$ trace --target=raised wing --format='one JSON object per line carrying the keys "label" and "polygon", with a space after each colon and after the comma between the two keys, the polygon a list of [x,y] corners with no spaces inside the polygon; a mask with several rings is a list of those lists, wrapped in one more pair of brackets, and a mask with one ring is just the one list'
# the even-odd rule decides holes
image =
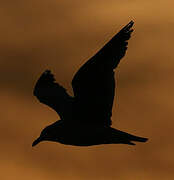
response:
{"label": "raised wing", "polygon": [[67,94],[66,89],[65,89],[57,83],[55,82],[54,75],[48,70],[46,70],[40,77],[37,82],[35,86],[33,94],[37,97],[40,102],[45,104],[54,109],[59,115],[62,120],[69,114],[72,108],[72,104],[73,98]]}
{"label": "raised wing", "polygon": [[114,98],[115,89],[114,70],[117,66],[122,58],[125,54],[127,47],[128,41],[130,37],[133,30],[131,28],[133,25],[133,21],[131,21],[118,33],[95,55],[83,65],[75,75],[72,81],[72,85],[76,102],[76,107],[78,114],[82,117],[77,119],[84,119],[88,123],[95,125],[110,126],[111,124],[112,107]]}

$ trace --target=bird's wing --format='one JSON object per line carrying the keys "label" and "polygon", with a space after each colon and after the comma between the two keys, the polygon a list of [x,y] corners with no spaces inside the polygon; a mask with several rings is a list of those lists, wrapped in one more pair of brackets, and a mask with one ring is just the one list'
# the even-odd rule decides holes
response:
{"label": "bird's wing", "polygon": [[59,115],[61,119],[64,119],[67,114],[68,114],[71,107],[70,107],[72,103],[72,97],[68,95],[65,88],[64,88],[57,83],[55,82],[54,75],[48,70],[46,70],[40,77],[37,82],[35,86],[33,94],[37,97],[40,102],[45,104],[54,109]]}
{"label": "bird's wing", "polygon": [[133,25],[134,21],[131,21],[122,29],[96,54],[83,65],[75,75],[72,81],[72,85],[76,102],[77,112],[90,123],[100,124],[106,126],[110,126],[111,122],[112,108],[115,90],[114,70],[117,66],[122,58],[125,54],[127,47],[128,41],[130,37],[133,30],[131,29]]}

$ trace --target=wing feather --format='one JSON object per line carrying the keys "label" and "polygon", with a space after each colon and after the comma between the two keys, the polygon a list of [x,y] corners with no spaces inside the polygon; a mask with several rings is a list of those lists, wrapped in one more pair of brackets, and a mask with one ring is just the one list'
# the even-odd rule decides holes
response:
{"label": "wing feather", "polygon": [[55,82],[55,80],[54,76],[51,72],[50,70],[46,70],[46,71],[42,73],[35,86],[33,93],[41,103],[43,103],[54,109],[59,115],[62,118],[60,119],[64,119],[67,113],[70,109],[70,107],[72,103],[72,97],[68,95],[65,88],[62,87],[62,86]]}
{"label": "wing feather", "polygon": [[107,44],[90,59],[83,65],[75,75],[72,81],[72,85],[77,106],[78,111],[81,117],[90,123],[96,124],[100,124],[106,126],[110,126],[111,124],[112,107],[114,98],[115,91],[115,87],[114,70],[120,62],[121,58],[125,55],[129,39],[133,30],[131,29],[134,23],[135,22],[131,21],[112,38]]}

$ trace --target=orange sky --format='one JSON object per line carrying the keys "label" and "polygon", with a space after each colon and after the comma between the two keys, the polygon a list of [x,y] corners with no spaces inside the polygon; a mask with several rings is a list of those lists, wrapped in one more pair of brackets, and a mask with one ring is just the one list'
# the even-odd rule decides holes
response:
{"label": "orange sky", "polygon": [[[10,180],[14,179],[25,180],[95,180],[173,180],[174,158],[173,153],[174,149],[173,138],[174,114],[173,116],[174,88],[173,80],[174,74],[174,52],[173,48],[174,36],[174,23],[173,0],[153,0],[149,1],[127,0],[90,1],[68,0],[36,0],[15,0],[1,1],[0,12],[0,20],[1,24],[0,33],[0,61],[1,125],[0,135],[1,141],[0,180]],[[39,134],[42,128],[58,119],[57,114],[52,110],[38,102],[32,94],[33,87],[41,72],[48,68],[52,70],[58,82],[68,89],[72,93],[70,82],[74,74],[82,64],[98,50],[130,20],[135,20],[133,36],[129,41],[128,50],[126,56],[120,64],[117,73],[118,86],[113,109],[113,127],[138,135],[147,137],[151,139],[145,144],[139,144],[135,146],[119,145],[104,145],[84,148],[67,146],[56,143],[43,142],[34,148],[31,147],[32,142]]]}

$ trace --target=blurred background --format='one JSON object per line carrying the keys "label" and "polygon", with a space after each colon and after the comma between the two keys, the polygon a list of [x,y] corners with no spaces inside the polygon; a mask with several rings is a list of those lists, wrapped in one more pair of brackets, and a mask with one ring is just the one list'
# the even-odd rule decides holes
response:
{"label": "blurred background", "polygon": [[[173,138],[174,132],[174,121],[173,107],[174,97],[173,93],[174,89],[173,79],[174,73],[174,52],[173,48],[174,34],[174,23],[173,0],[153,0],[149,1],[127,0],[90,1],[84,0],[24,0],[7,0],[0,3],[0,20],[1,24],[0,31],[0,108],[1,119],[0,134],[1,139],[0,158],[0,180],[10,180],[14,179],[23,180],[102,180],[174,180],[174,158],[173,154],[174,148]],[[89,147],[79,147],[67,146],[56,143],[43,142],[32,149],[31,144],[45,126],[59,119],[56,113],[45,105],[39,103],[32,93],[35,83],[42,72],[46,69],[51,69],[59,83],[67,88],[68,92],[72,95],[71,81],[73,76],[80,66],[92,56],[114,35],[131,20],[135,20],[134,31],[129,42],[127,54],[117,69],[117,91],[113,108],[113,127],[136,135],[148,137],[149,141],[144,144],[139,143],[135,146],[121,145],[104,145]]]}

